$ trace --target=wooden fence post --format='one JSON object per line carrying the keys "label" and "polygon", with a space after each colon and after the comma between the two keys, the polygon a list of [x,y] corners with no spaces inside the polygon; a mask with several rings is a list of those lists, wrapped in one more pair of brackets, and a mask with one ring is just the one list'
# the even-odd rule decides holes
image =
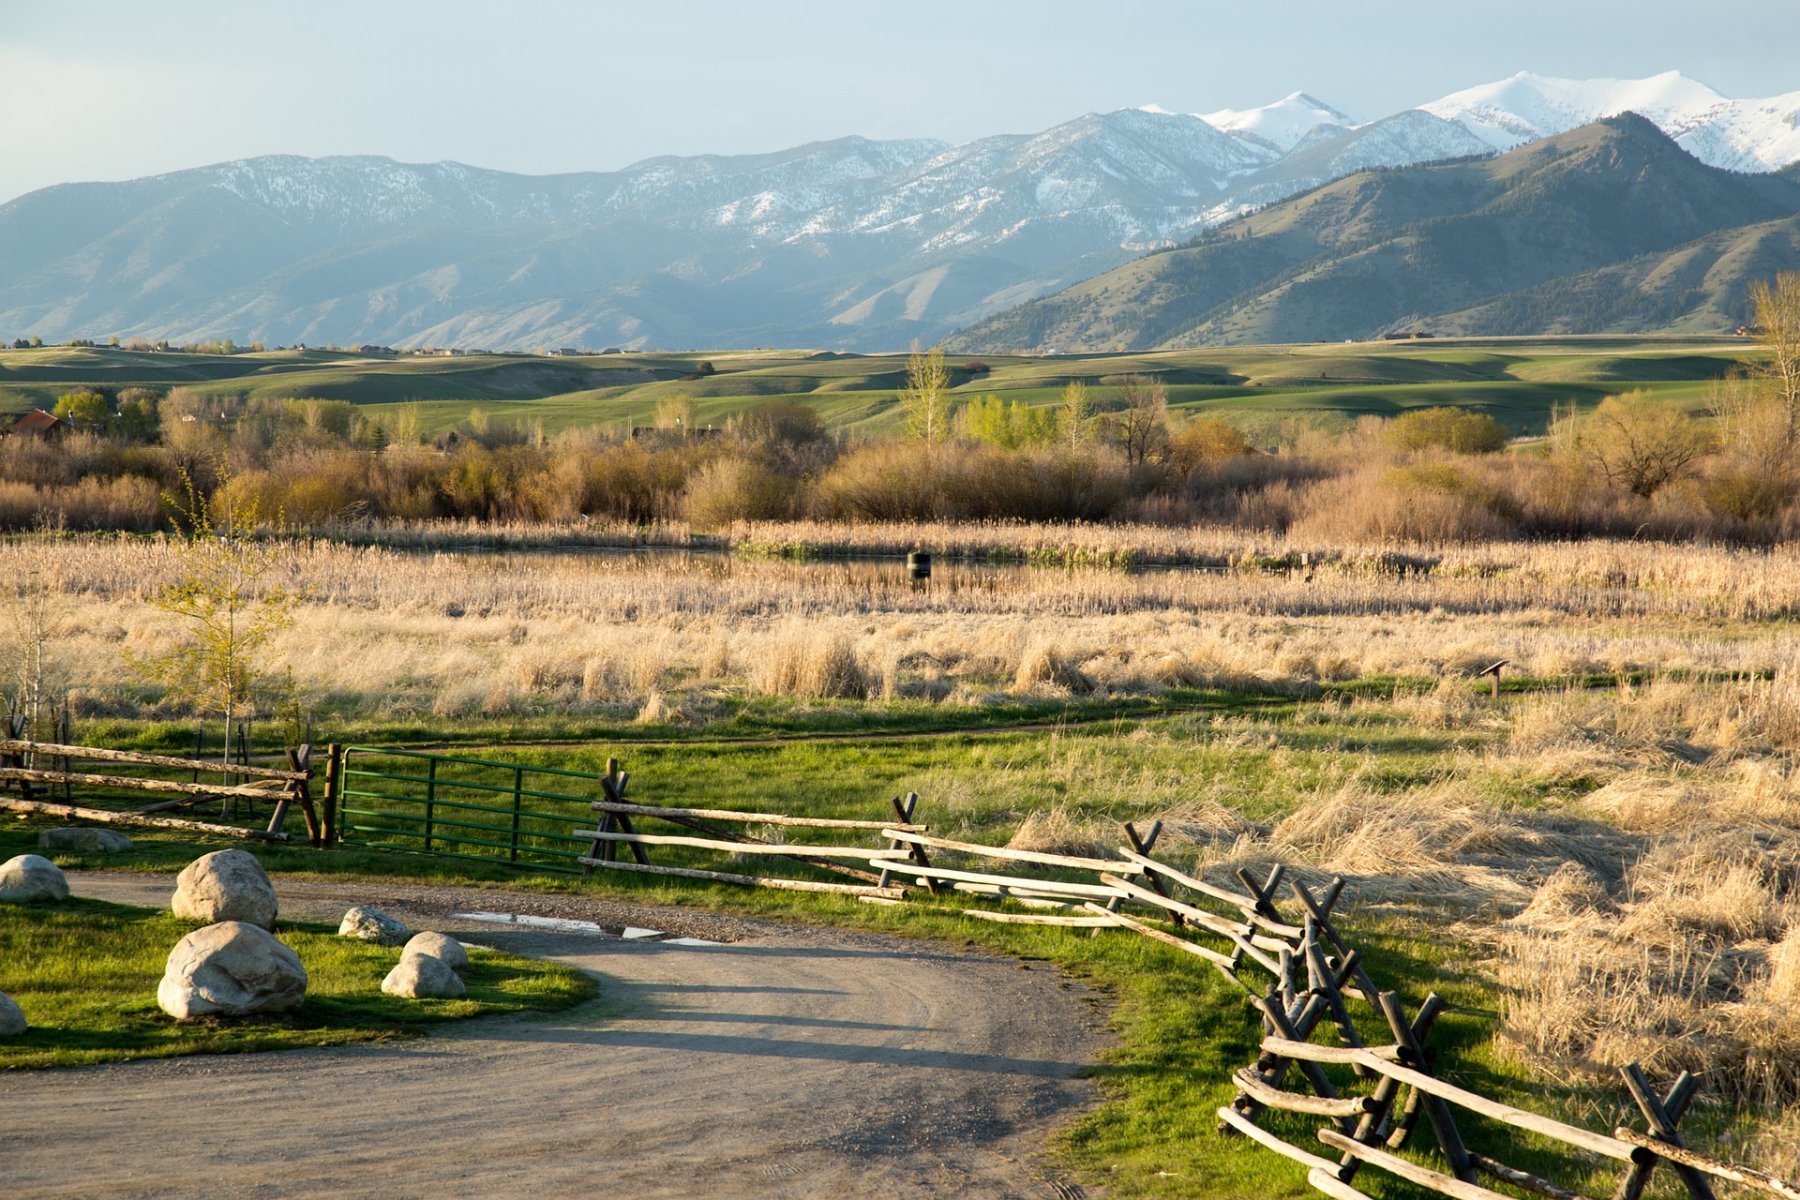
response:
{"label": "wooden fence post", "polygon": [[[1683,1145],[1675,1127],[1697,1091],[1697,1079],[1684,1070],[1664,1098],[1659,1100],[1638,1064],[1630,1062],[1620,1071],[1635,1102],[1645,1117],[1651,1137],[1679,1148]],[[1616,1192],[1617,1200],[1637,1200],[1647,1186],[1656,1161],[1653,1157],[1649,1162],[1634,1164]],[[1681,1177],[1693,1200],[1713,1200],[1713,1192],[1703,1174],[1688,1165],[1671,1160],[1671,1165]]]}
{"label": "wooden fence post", "polygon": [[344,748],[341,744],[333,743],[328,745],[326,772],[326,784],[323,809],[322,830],[322,842],[327,848],[335,845],[338,839],[338,811],[341,797],[344,756]]}

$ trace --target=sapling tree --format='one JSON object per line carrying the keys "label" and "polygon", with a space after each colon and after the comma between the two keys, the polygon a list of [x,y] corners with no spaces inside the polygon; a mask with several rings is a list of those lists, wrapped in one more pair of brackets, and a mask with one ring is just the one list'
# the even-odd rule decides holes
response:
{"label": "sapling tree", "polygon": [[906,367],[906,385],[900,392],[898,398],[904,415],[907,434],[933,447],[947,440],[950,433],[951,377],[942,348],[935,348],[928,352],[920,352],[915,345]]}
{"label": "sapling tree", "polygon": [[173,646],[158,654],[127,653],[127,665],[144,680],[160,685],[169,697],[186,703],[202,714],[223,717],[227,762],[234,728],[253,710],[256,689],[273,674],[266,653],[275,634],[289,623],[295,595],[277,578],[282,547],[258,537],[261,516],[256,498],[232,488],[221,465],[221,484],[210,497],[203,494],[189,475],[183,473],[181,493],[163,496],[173,513],[177,574],[152,597],[152,605],[181,619]]}

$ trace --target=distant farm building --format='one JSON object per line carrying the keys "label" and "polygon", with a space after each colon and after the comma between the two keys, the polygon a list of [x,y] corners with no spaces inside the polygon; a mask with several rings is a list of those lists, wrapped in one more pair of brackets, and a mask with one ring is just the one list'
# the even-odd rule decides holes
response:
{"label": "distant farm building", "polygon": [[32,409],[16,418],[6,431],[9,435],[36,437],[41,438],[60,434],[68,428],[67,423],[53,414],[40,409]]}

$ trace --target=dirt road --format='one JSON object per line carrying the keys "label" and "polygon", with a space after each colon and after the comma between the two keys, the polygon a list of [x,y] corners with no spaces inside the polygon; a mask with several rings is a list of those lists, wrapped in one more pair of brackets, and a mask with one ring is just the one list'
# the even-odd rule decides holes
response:
{"label": "dirt road", "polygon": [[[422,1040],[380,1046],[195,1058],[0,1075],[0,1175],[8,1195],[38,1197],[530,1196],[705,1197],[1049,1197],[1079,1194],[1046,1174],[1038,1158],[1049,1132],[1091,1098],[1076,1074],[1103,1046],[1095,1005],[1051,970],[920,942],[566,898],[438,888],[276,880],[286,917],[333,921],[350,902],[375,902],[419,928],[438,928],[486,945],[567,962],[599,978],[601,999],[565,1013],[462,1023]],[[447,915],[479,908],[640,926],[730,943],[698,945],[487,924]],[[135,903],[166,903],[173,881],[139,876],[72,873],[76,893]]]}

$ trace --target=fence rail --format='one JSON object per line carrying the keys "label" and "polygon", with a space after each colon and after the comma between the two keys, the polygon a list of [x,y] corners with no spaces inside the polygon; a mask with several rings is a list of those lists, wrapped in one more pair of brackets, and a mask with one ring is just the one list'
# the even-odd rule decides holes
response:
{"label": "fence rail", "polygon": [[[302,809],[311,845],[322,846],[326,840],[312,800],[311,746],[303,745],[287,751],[288,767],[284,769],[63,743],[36,742],[17,736],[22,731],[18,718],[10,718],[5,739],[0,737],[0,786],[13,785],[18,797],[0,795],[0,808],[25,813],[43,813],[100,823],[183,829],[206,834],[284,841],[289,837],[282,828],[291,805],[297,802]],[[260,830],[190,819],[152,815],[205,800],[267,802],[274,807],[267,828]],[[75,785],[106,790],[179,797],[155,802],[139,809],[122,811],[74,805],[70,791]],[[104,773],[72,769],[79,760],[178,770],[191,773],[192,781],[165,779],[147,775]],[[65,799],[62,803],[38,798],[37,789],[61,786]],[[222,776],[221,782],[201,782],[202,773]],[[60,763],[53,770],[27,764]],[[254,782],[238,783],[237,777],[250,777]]]}
{"label": "fence rail", "polygon": [[[330,747],[322,825],[312,812],[310,747],[290,751],[288,770],[25,740],[0,737],[0,784],[16,785],[22,798],[0,796],[0,808],[276,839],[290,800],[301,803],[315,845],[344,844],[570,874],[607,871],[851,896],[875,903],[899,904],[923,890],[1005,899],[1031,911],[963,908],[972,920],[1132,933],[1205,962],[1242,993],[1262,1026],[1255,1062],[1230,1072],[1235,1098],[1217,1110],[1220,1128],[1304,1166],[1310,1187],[1335,1200],[1367,1200],[1355,1177],[1368,1167],[1457,1200],[1509,1200],[1488,1182],[1555,1200],[1583,1200],[1578,1191],[1466,1144],[1457,1113],[1473,1114],[1484,1137],[1527,1135],[1566,1149],[1562,1165],[1588,1173],[1596,1159],[1623,1167],[1615,1200],[1638,1200],[1659,1165],[1673,1172],[1693,1200],[1713,1200],[1712,1179],[1788,1200],[1800,1200],[1794,1184],[1685,1146],[1677,1128],[1699,1089],[1685,1072],[1660,1096],[1634,1063],[1621,1073],[1646,1127],[1596,1131],[1491,1098],[1442,1077],[1439,1055],[1426,1048],[1446,1002],[1433,992],[1409,1016],[1395,992],[1382,988],[1334,922],[1345,881],[1335,878],[1317,891],[1276,864],[1260,879],[1239,868],[1228,883],[1177,868],[1153,856],[1162,825],[1124,826],[1126,842],[1112,859],[935,838],[915,819],[919,796],[893,797],[891,818],[854,819],[639,803],[625,799],[630,777],[611,759],[604,774],[371,746]],[[150,815],[204,797],[269,800],[278,806],[267,832]],[[59,782],[181,796],[129,814],[34,799],[32,785]],[[220,774],[218,784],[72,771],[76,759]],[[732,859],[787,864],[831,879],[728,870]],[[1401,1154],[1420,1125],[1430,1128],[1439,1163]],[[1272,1112],[1275,1126],[1318,1120],[1304,1146],[1262,1118]],[[789,842],[788,830],[818,831],[837,840]],[[640,830],[636,821],[661,821],[675,832]],[[26,765],[60,760],[61,771]]]}

